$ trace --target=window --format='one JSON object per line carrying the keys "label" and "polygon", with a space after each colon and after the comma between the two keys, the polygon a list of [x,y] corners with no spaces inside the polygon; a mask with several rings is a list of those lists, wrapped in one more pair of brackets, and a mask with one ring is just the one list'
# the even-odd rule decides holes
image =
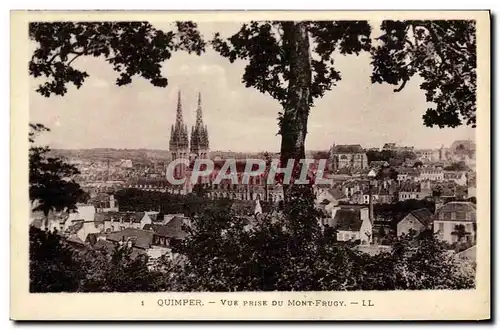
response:
{"label": "window", "polygon": [[438,223],[438,231],[442,233],[444,232],[444,223],[440,222],[442,223]]}
{"label": "window", "polygon": [[455,212],[451,212],[450,217],[451,220],[455,220],[456,218],[456,213]]}
{"label": "window", "polygon": [[471,217],[471,212],[466,212],[465,215],[466,220],[470,220],[468,221],[472,220]]}

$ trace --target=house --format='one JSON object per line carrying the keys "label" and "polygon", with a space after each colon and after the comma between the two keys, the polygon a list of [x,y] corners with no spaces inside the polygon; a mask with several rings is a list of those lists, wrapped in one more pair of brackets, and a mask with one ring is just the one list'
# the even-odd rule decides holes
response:
{"label": "house", "polygon": [[117,243],[124,242],[131,242],[133,247],[144,250],[147,250],[151,245],[153,237],[153,233],[152,232],[134,228],[127,228],[121,231],[111,233],[106,236],[106,240]]}
{"label": "house", "polygon": [[423,162],[434,162],[440,160],[440,153],[439,149],[420,149],[415,151],[415,152],[417,159]]}
{"label": "house", "polygon": [[417,181],[425,181],[427,180],[440,182],[444,180],[444,172],[443,170],[439,168],[429,167],[424,167],[419,170],[419,174],[417,178],[416,177]]}
{"label": "house", "polygon": [[147,224],[151,224],[152,220],[147,212],[104,212],[100,213],[97,213],[95,222],[102,226],[102,231],[107,232],[111,232],[120,231],[129,228],[141,229]]}
{"label": "house", "polygon": [[69,212],[68,216],[65,221],[64,224],[60,230],[64,231],[76,222],[84,221],[85,222],[93,222],[94,220],[95,215],[96,211],[95,207],[92,205],[77,204],[77,208],[75,212]]}
{"label": "house", "polygon": [[60,230],[63,234],[67,236],[74,235],[74,240],[79,239],[82,243],[86,241],[87,235],[101,232],[102,228],[98,226],[95,222],[96,209],[95,209],[94,205],[86,205],[78,204],[76,212],[70,212],[64,223],[62,225]]}
{"label": "house", "polygon": [[149,231],[146,231],[134,228],[127,228],[121,231],[111,233],[106,236],[106,241],[109,243],[96,243],[93,249],[96,249],[96,245],[108,250],[109,251],[112,246],[109,242],[113,243],[113,246],[127,247],[132,249],[132,259],[140,255],[147,255],[151,247],[153,237],[153,233]]}
{"label": "house", "polygon": [[419,176],[419,171],[414,168],[404,167],[396,170],[398,174],[397,175],[397,180],[398,182],[411,181],[416,181]]}
{"label": "house", "polygon": [[334,145],[330,150],[330,155],[332,162],[332,170],[337,170],[343,168],[351,168],[364,169],[368,168],[368,159],[365,150],[358,143],[357,145]]}
{"label": "house", "polygon": [[407,182],[401,183],[400,189],[398,195],[398,201],[404,201],[413,199],[417,200],[421,200],[432,197],[432,191],[429,180],[428,181],[418,183],[414,182]]}
{"label": "house", "polygon": [[350,198],[356,193],[361,191],[363,187],[363,184],[357,180],[350,180],[348,181],[347,181],[342,184],[342,188],[344,195]]}
{"label": "house", "polygon": [[441,239],[451,244],[464,241],[467,242],[475,243],[476,239],[476,208],[474,204],[470,202],[461,202],[453,201],[445,204],[435,211],[436,212],[433,225],[435,234]]}
{"label": "house", "polygon": [[177,254],[172,252],[172,248],[175,243],[184,239],[187,234],[183,227],[185,225],[189,225],[189,219],[182,217],[173,217],[168,223],[160,225],[146,225],[146,229],[151,226],[150,232],[152,233],[152,240],[150,249],[146,252],[151,260],[150,266],[153,268],[157,259],[164,255],[168,256],[172,260],[176,260],[180,257]]}
{"label": "house", "polygon": [[345,205],[341,205],[334,208],[332,212],[332,217],[329,219],[323,219],[323,225],[328,225],[337,230],[337,241],[354,241],[358,240],[363,244],[371,243],[373,238],[372,231],[373,227],[369,217],[369,208],[364,206]]}
{"label": "house", "polygon": [[172,243],[176,240],[182,240],[187,234],[182,227],[188,224],[185,218],[175,217],[166,224],[164,225],[155,225],[152,240],[152,244],[159,246],[171,247]]}
{"label": "house", "polygon": [[443,172],[444,180],[447,181],[452,181],[459,185],[463,186],[467,185],[467,176],[465,171],[445,171]]}
{"label": "house", "polygon": [[405,216],[402,220],[398,222],[397,227],[397,235],[400,236],[407,234],[412,230],[416,232],[421,232],[427,229],[431,229],[433,224],[433,215],[431,211],[426,208],[422,208],[420,209],[411,211],[408,215]]}
{"label": "house", "polygon": [[383,204],[389,204],[393,203],[397,201],[398,193],[396,184],[393,184],[393,182],[384,181],[378,186],[377,191],[378,199],[378,203]]}
{"label": "house", "polygon": [[329,202],[326,204],[331,204],[336,205],[340,202],[348,201],[348,199],[344,194],[340,188],[334,187],[336,188],[320,189],[318,190],[316,198],[316,204],[323,203],[323,205],[325,200]]}

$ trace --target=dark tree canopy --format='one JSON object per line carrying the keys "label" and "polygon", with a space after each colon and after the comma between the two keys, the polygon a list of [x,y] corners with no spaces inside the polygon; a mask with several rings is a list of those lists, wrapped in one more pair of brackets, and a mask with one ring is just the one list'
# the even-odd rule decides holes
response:
{"label": "dark tree canopy", "polygon": [[48,97],[52,95],[65,95],[67,91],[67,84],[72,83],[79,89],[85,80],[89,76],[87,72],[81,71],[72,66],[73,62],[80,56],[104,57],[107,62],[112,65],[114,70],[120,74],[115,83],[119,86],[131,83],[133,76],[138,75],[150,81],[154,86],[165,87],[168,83],[167,78],[163,77],[161,73],[162,63],[171,57],[172,52],[179,50],[201,54],[204,50],[205,44],[196,28],[196,24],[191,22],[176,22],[173,31],[164,32],[153,27],[150,23],[144,22],[32,22],[29,27],[29,38],[38,44],[29,63],[29,73],[36,78],[41,77],[45,78],[45,82],[40,85],[37,90],[41,95]]}
{"label": "dark tree canopy", "polygon": [[[297,162],[305,157],[305,143],[309,113],[315,99],[321,97],[342,78],[334,65],[334,53],[347,54],[358,54],[362,51],[369,51],[371,46],[370,37],[371,28],[367,21],[253,21],[248,24],[243,24],[240,31],[225,40],[217,32],[212,42],[213,48],[232,63],[238,58],[247,62],[242,80],[246,87],[253,87],[262,93],[266,93],[279,102],[283,109],[278,115],[278,133],[281,137],[280,160],[283,166],[293,159],[295,164],[292,174],[292,183],[299,176],[301,165]],[[288,184],[283,185],[285,200],[289,200]]]}
{"label": "dark tree canopy", "polygon": [[[215,49],[223,56],[233,62],[237,59],[249,60],[242,79],[246,87],[253,87],[263,93],[267,93],[282,104],[286,105],[288,84],[290,77],[291,53],[294,46],[289,30],[293,22],[279,21],[254,21],[248,24],[244,24],[238,32],[225,40],[217,33],[212,43]],[[370,49],[370,36],[371,28],[366,21],[316,21],[312,22],[303,22],[312,40],[312,49],[313,53],[311,61],[312,76],[310,100],[311,105],[314,99],[323,96],[325,92],[331,89],[341,78],[340,73],[334,68],[334,52],[338,51],[342,54],[357,54]]]}
{"label": "dark tree canopy", "polygon": [[379,42],[372,50],[373,62],[373,69],[372,82],[400,85],[394,92],[401,91],[414,75],[418,75],[424,80],[420,87],[425,92],[427,101],[433,103],[435,107],[429,108],[423,116],[424,125],[431,127],[456,127],[464,124],[476,127],[476,38],[475,21],[457,20],[407,21],[391,21],[387,20],[382,23],[381,27],[383,34],[377,38]]}
{"label": "dark tree canopy", "polygon": [[[78,169],[59,158],[52,157],[48,157],[47,153],[51,150],[47,147],[39,147],[31,145],[29,152],[29,192],[30,200],[37,203],[34,210],[38,210],[43,211],[46,217],[52,210],[61,211],[65,209],[72,210],[76,210],[76,203],[80,200],[85,197],[83,191],[78,184],[73,179],[75,175],[79,174]],[[29,140],[32,144],[37,133],[48,130],[45,126],[38,124],[30,124]]]}

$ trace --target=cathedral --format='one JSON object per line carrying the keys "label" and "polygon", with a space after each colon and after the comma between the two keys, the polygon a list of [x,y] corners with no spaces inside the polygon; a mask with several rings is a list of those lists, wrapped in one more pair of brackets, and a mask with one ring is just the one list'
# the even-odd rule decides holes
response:
{"label": "cathedral", "polygon": [[[196,125],[191,127],[191,135],[189,139],[187,127],[183,120],[182,102],[181,97],[181,92],[179,91],[178,95],[175,125],[172,125],[170,139],[169,148],[171,155],[173,161],[177,159],[186,159],[190,161],[200,158],[201,159],[207,159],[209,150],[209,142],[207,126],[203,124],[201,101],[201,92],[198,96],[198,104],[196,112]],[[186,168],[178,165],[174,174],[175,177],[185,177]]]}
{"label": "cathedral", "polygon": [[[186,159],[192,165],[196,159],[209,159],[209,140],[207,127],[203,122],[201,99],[201,94],[198,95],[198,102],[195,125],[191,127],[191,135],[188,134],[188,127],[184,122],[181,95],[179,91],[177,103],[175,124],[171,128],[169,150],[172,161],[179,159]],[[283,188],[279,185],[266,185],[266,173],[250,178],[248,184],[232,184],[229,179],[224,179],[218,184],[213,183],[224,164],[223,160],[214,161],[214,170],[210,175],[199,178],[198,182],[206,190],[207,196],[214,199],[225,198],[235,200],[257,200],[273,202],[283,201]],[[180,164],[175,167],[173,175],[176,179],[187,178],[183,185],[171,185],[166,178],[139,178],[136,182],[130,183],[128,187],[154,191],[162,191],[177,194],[186,194],[192,192],[194,187],[189,179],[192,173],[192,167]],[[235,160],[238,173],[238,182],[240,182],[246,165],[246,159]]]}

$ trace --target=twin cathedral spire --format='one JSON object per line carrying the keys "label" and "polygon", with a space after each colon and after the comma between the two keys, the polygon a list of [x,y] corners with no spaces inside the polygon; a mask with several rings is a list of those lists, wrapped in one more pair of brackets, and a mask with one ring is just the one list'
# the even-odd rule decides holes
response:
{"label": "twin cathedral spire", "polygon": [[201,102],[201,92],[198,96],[198,104],[196,112],[196,125],[191,127],[191,137],[189,140],[187,126],[188,125],[184,124],[183,117],[181,97],[181,93],[179,90],[177,103],[176,120],[175,125],[172,125],[170,139],[170,151],[172,154],[172,159],[183,158],[189,159],[191,155],[197,158],[208,158],[209,142],[207,126],[203,122]]}

